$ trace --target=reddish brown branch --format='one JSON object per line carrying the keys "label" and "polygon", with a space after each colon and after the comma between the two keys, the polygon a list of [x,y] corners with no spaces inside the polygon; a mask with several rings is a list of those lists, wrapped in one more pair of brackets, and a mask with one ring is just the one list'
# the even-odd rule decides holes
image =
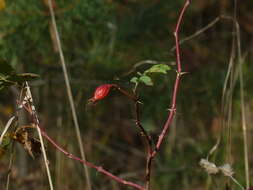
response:
{"label": "reddish brown branch", "polygon": [[144,190],[144,187],[141,186],[137,184],[130,181],[125,180],[116,176],[104,169],[102,168],[104,167],[94,165],[93,163],[83,160],[80,158],[70,153],[57,144],[53,139],[49,137],[45,131],[40,127],[39,127],[41,131],[43,136],[59,151],[66,155],[69,158],[78,161],[87,166],[95,169],[99,172],[118,182],[119,183],[129,186],[133,187],[140,190]]}
{"label": "reddish brown branch", "polygon": [[176,47],[176,57],[177,69],[177,73],[176,80],[175,80],[173,92],[171,106],[169,115],[167,120],[160,135],[159,134],[159,138],[156,144],[156,150],[153,151],[152,156],[154,157],[158,150],[159,150],[164,138],[168,131],[169,127],[172,122],[173,119],[176,112],[176,103],[179,86],[182,74],[181,67],[181,63],[179,41],[178,33],[181,25],[182,19],[186,9],[189,5],[190,4],[190,0],[186,0],[186,1],[180,13],[176,27],[175,31],[174,32]]}
{"label": "reddish brown branch", "polygon": [[139,104],[138,99],[134,94],[134,96],[130,94],[116,85],[113,86],[130,99],[135,102],[136,120],[136,124],[145,138],[146,139],[148,152],[146,166],[146,183],[145,188],[137,184],[130,181],[125,180],[114,175],[100,166],[97,166],[90,162],[84,160],[70,153],[57,144],[54,140],[50,138],[44,130],[39,127],[43,136],[59,151],[66,155],[69,158],[81,162],[82,164],[95,169],[99,172],[120,183],[140,190],[150,190],[150,180],[152,161],[158,152],[172,122],[176,112],[176,104],[178,91],[181,78],[182,74],[181,63],[179,40],[178,34],[181,24],[183,16],[186,10],[190,3],[190,0],[186,0],[184,5],[180,13],[174,33],[175,38],[176,50],[177,75],[175,80],[174,87],[172,95],[171,106],[169,115],[161,133],[160,134],[158,139],[154,151],[152,148],[152,143],[151,138],[140,123],[139,108]]}
{"label": "reddish brown branch", "polygon": [[153,159],[159,150],[162,143],[166,134],[167,134],[169,127],[171,124],[175,115],[176,111],[176,104],[178,91],[181,78],[182,74],[181,63],[179,39],[178,33],[182,22],[183,16],[186,10],[190,3],[190,0],[186,0],[184,5],[180,13],[176,26],[174,33],[176,48],[176,57],[177,71],[177,75],[175,80],[171,103],[170,114],[169,112],[168,118],[159,137],[154,150],[149,154],[147,159],[146,174],[147,179],[146,180],[146,190],[150,190],[150,180],[152,161]]}
{"label": "reddish brown branch", "polygon": [[[37,125],[39,128],[43,137],[45,137],[56,149],[64,154],[69,158],[80,162],[84,165],[88,166],[88,167],[96,169],[99,172],[118,182],[119,183],[132,187],[133,187],[139,190],[145,190],[145,188],[137,184],[130,181],[128,181],[114,175],[108,171],[104,169],[100,166],[98,166],[92,163],[82,159],[70,153],[63,148],[59,145],[50,137],[48,135],[42,127],[37,123]],[[37,120],[38,119],[36,114],[33,114],[30,104],[24,104],[22,107],[33,117],[33,121],[36,122]]]}

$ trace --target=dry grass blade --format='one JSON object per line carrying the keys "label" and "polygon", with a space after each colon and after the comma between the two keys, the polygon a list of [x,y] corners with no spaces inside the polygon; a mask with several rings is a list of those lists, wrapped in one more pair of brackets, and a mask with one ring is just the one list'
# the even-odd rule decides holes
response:
{"label": "dry grass blade", "polygon": [[[59,51],[60,60],[63,71],[66,87],[67,92],[71,108],[73,120],[74,120],[74,124],[78,142],[80,151],[81,152],[81,156],[83,160],[87,160],[86,159],[83,147],[82,140],[80,132],[80,129],[78,121],[74,103],[73,97],[70,84],[67,70],[64,55],[62,49],[61,43],[57,26],[55,18],[55,15],[53,7],[52,0],[48,0],[48,2],[51,18],[52,23],[52,27],[54,31],[56,42],[57,48]],[[88,169],[86,165],[83,165],[87,184],[87,189],[90,190],[91,190],[91,183]]]}
{"label": "dry grass blade", "polygon": [[0,144],[1,146],[4,136],[8,130],[11,125],[13,121],[16,117],[17,116],[13,116],[8,120],[7,124],[6,124],[4,129],[0,137]]}
{"label": "dry grass blade", "polygon": [[240,34],[240,30],[238,22],[236,22],[236,29],[237,39],[238,53],[239,71],[240,92],[241,106],[241,111],[242,127],[243,133],[244,151],[244,160],[245,170],[246,184],[246,188],[248,189],[250,185],[249,182],[249,168],[248,151],[247,132],[247,127],[245,113],[245,104],[244,95],[244,91],[243,87],[244,87],[243,73],[243,69],[242,67],[243,63],[243,59],[241,53]]}
{"label": "dry grass blade", "polygon": [[35,107],[33,103],[33,100],[29,85],[28,86],[28,82],[25,83],[26,90],[26,94],[24,100],[27,101],[28,104],[31,104],[32,115],[34,118],[36,123],[35,123],[37,131],[38,131],[39,138],[41,146],[41,148],[43,156],[46,169],[49,183],[50,187],[50,190],[51,190],[55,189],[53,187],[52,179],[48,164],[47,154],[46,154],[44,142],[42,136],[41,131],[39,127],[39,119],[38,119]]}
{"label": "dry grass blade", "polygon": [[243,69],[243,65],[242,67],[244,61],[242,57],[241,46],[240,26],[237,20],[237,4],[238,4],[237,0],[234,0],[234,12],[233,16],[235,32],[237,41],[237,54],[238,58],[239,76],[240,91],[241,107],[241,118],[243,135],[244,155],[245,174],[246,182],[246,189],[249,189],[250,185],[249,174],[249,168],[248,149],[247,131],[247,127],[245,113],[245,108],[244,89]]}
{"label": "dry grass blade", "polygon": [[6,182],[6,186],[5,190],[9,190],[10,183],[11,173],[12,168],[14,160],[14,144],[12,144],[11,151],[11,155],[9,160],[8,173]]}

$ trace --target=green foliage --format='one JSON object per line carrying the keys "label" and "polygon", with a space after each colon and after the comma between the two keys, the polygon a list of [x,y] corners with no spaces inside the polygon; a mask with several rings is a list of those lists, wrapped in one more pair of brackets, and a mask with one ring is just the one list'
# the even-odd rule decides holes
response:
{"label": "green foliage", "polygon": [[167,73],[167,71],[171,69],[168,65],[164,64],[157,64],[146,70],[142,73],[138,72],[139,77],[136,77],[136,76],[131,79],[130,82],[135,83],[136,87],[139,83],[142,83],[148,86],[153,86],[154,83],[153,82],[150,76],[147,76],[154,73],[168,74]]}
{"label": "green foliage", "polygon": [[[0,22],[0,57],[5,59],[13,65],[11,66],[18,66],[12,63],[21,63],[26,65],[26,69],[32,72],[41,73],[41,67],[35,66],[37,64],[27,64],[28,63],[38,63],[46,65],[55,63],[58,57],[54,55],[54,50],[52,44],[50,30],[50,23],[49,10],[43,3],[43,1],[31,1],[33,0],[23,1],[8,2],[5,11],[0,12],[1,21]],[[88,49],[95,43],[105,43],[108,38],[108,30],[107,23],[111,20],[110,16],[112,12],[112,7],[104,1],[95,0],[86,0],[82,1],[78,0],[71,2],[64,0],[57,3],[57,7],[55,11],[61,39],[63,40],[63,49],[68,61],[70,55],[84,60],[89,59],[94,55],[90,55]],[[100,39],[96,38],[101,35]],[[69,63],[72,63],[71,58]]]}
{"label": "green foliage", "polygon": [[0,69],[1,67],[0,74],[0,90],[1,90],[7,87],[12,85],[21,84],[26,81],[29,81],[35,79],[39,77],[37,74],[29,73],[16,74],[13,68],[9,64],[4,61],[0,61]]}
{"label": "green foliage", "polygon": [[[100,146],[106,139],[115,146],[110,146],[107,142],[101,155],[105,154],[105,150],[113,150],[105,157],[101,164],[119,173],[127,171],[134,172],[143,170],[143,158],[132,154],[122,155],[122,148],[114,148],[121,143],[127,140],[126,148],[130,145],[143,151],[143,145],[138,141],[138,131],[131,132],[133,123],[128,121],[133,118],[130,112],[132,108],[123,101],[119,101],[122,97],[113,96],[111,100],[94,107],[87,111],[82,101],[88,99],[93,87],[102,81],[111,82],[112,78],[120,78],[120,82],[127,90],[129,78],[120,77],[138,61],[147,59],[160,61],[169,60],[175,60],[175,53],[169,51],[174,44],[173,30],[175,29],[176,21],[184,0],[174,1],[154,1],[140,0],[136,1],[66,0],[56,1],[56,18],[64,53],[71,78],[71,84],[76,101],[81,123],[85,125],[81,130],[88,134],[90,129],[97,140],[95,144]],[[205,155],[213,145],[210,141],[216,133],[210,133],[215,115],[219,115],[222,87],[226,73],[229,52],[227,46],[231,39],[231,22],[221,22],[197,37],[182,44],[182,70],[191,73],[183,77],[182,86],[178,95],[176,134],[173,127],[169,132],[169,141],[174,139],[174,143],[165,144],[160,152],[162,160],[161,167],[154,172],[152,185],[157,189],[203,189],[207,187],[201,186],[195,187],[196,183],[201,185],[208,181],[197,165],[200,156]],[[50,32],[50,17],[47,7],[43,5],[43,1],[25,0],[6,1],[6,6],[0,13],[0,58],[7,60],[8,64],[0,64],[0,88],[18,84],[34,77],[30,74],[17,74],[13,68],[20,68],[24,71],[37,73],[43,76],[43,81],[36,91],[39,98],[39,110],[46,127],[54,134],[55,129],[60,138],[63,134],[58,129],[49,127],[59,115],[59,106],[63,105],[62,115],[68,122],[63,123],[64,134],[69,138],[75,136],[72,129],[72,121],[69,116],[66,104],[65,90],[58,55],[54,50]],[[167,65],[155,65],[147,70],[137,74],[130,81],[137,86],[143,104],[141,111],[142,126],[152,134],[158,134],[164,124],[168,111],[174,79],[174,74],[163,77],[170,69]],[[200,0],[192,3],[183,19],[180,39],[190,35],[210,22],[220,11],[214,7],[224,7],[217,1],[214,5]],[[245,94],[249,99],[252,95],[252,65],[251,57],[245,65]],[[71,181],[66,178],[66,186],[84,187],[78,171]],[[112,189],[107,181],[103,182],[104,177],[98,178],[96,173],[93,179],[98,189],[106,188]],[[242,40],[250,39],[252,32],[245,36],[245,31],[250,30],[246,25],[245,19],[242,23]],[[250,13],[243,7],[250,7],[245,3],[240,5],[240,14],[242,19],[247,18],[246,13]],[[1,103],[8,103],[13,104],[13,99],[5,94],[0,94],[2,99]],[[185,136],[196,140],[195,147],[201,149],[201,153],[188,146],[191,142]],[[68,173],[73,171],[72,165],[65,163],[59,167],[67,168]],[[99,149],[93,148],[90,157],[98,154]],[[238,176],[242,176],[243,166],[236,172]],[[238,156],[236,164],[242,164],[242,159]],[[89,147],[94,146],[94,141],[87,141]],[[76,147],[74,139],[69,146]],[[153,89],[144,87],[156,84]],[[116,162],[112,162],[112,157],[118,158]],[[119,172],[119,163],[124,163]],[[168,166],[169,170],[164,171],[164,166]],[[237,139],[238,149],[241,144]],[[119,124],[123,126],[114,130]],[[239,108],[239,103],[233,106]],[[0,147],[0,153],[5,150]],[[221,155],[217,160],[222,161]],[[233,114],[235,119],[237,112]],[[142,175],[135,179],[141,179]],[[246,45],[246,41],[241,42]],[[131,127],[126,124],[131,123]],[[217,49],[221,51],[212,51]],[[14,187],[10,189],[19,189]]]}
{"label": "green foliage", "polygon": [[167,71],[171,69],[168,65],[162,64],[158,64],[153,66],[152,67],[144,72],[144,74],[154,73],[158,73],[167,74]]}

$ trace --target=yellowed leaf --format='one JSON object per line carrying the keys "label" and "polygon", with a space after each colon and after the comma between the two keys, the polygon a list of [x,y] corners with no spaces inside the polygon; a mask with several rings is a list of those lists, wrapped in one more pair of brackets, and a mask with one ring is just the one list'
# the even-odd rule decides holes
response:
{"label": "yellowed leaf", "polygon": [[6,6],[5,0],[0,0],[0,11],[4,10]]}

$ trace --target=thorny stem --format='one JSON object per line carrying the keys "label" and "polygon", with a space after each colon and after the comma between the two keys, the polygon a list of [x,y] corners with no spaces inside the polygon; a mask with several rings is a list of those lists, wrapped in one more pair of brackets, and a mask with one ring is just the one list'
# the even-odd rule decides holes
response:
{"label": "thorny stem", "polygon": [[137,99],[136,95],[132,95],[123,89],[119,86],[115,84],[112,85],[121,93],[131,100],[135,102],[138,102],[138,97]]}
{"label": "thorny stem", "polygon": [[169,127],[171,124],[173,120],[174,116],[176,112],[176,103],[179,86],[182,74],[180,53],[179,38],[178,34],[181,24],[183,16],[186,10],[190,3],[190,0],[186,0],[184,5],[180,13],[176,26],[174,33],[176,48],[176,58],[177,70],[177,74],[172,95],[171,106],[169,115],[161,133],[159,136],[155,149],[148,155],[147,159],[146,178],[147,176],[146,183],[146,190],[150,190],[150,180],[152,161],[153,159],[156,155],[159,150],[162,143],[166,134],[167,134]]}
{"label": "thorny stem", "polygon": [[152,153],[152,157],[154,157],[159,149],[171,123],[173,119],[176,112],[176,104],[177,96],[179,85],[181,78],[182,74],[181,69],[181,62],[180,55],[179,40],[178,33],[181,22],[186,9],[189,5],[190,4],[190,0],[186,0],[186,1],[183,8],[182,9],[178,20],[174,34],[175,38],[176,48],[176,54],[177,60],[176,58],[177,68],[177,73],[176,80],[175,80],[173,93],[170,111],[168,118],[164,126],[162,131],[156,144],[156,148]]}
{"label": "thorny stem", "polygon": [[50,138],[44,130],[39,126],[39,127],[41,131],[43,136],[58,150],[64,154],[69,158],[80,162],[84,165],[88,166],[88,167],[96,169],[97,171],[122,184],[133,187],[140,190],[145,190],[143,187],[137,184],[130,181],[128,181],[116,176],[104,169],[100,166],[98,166],[92,163],[82,159],[70,153],[64,149],[59,145],[51,138]]}

